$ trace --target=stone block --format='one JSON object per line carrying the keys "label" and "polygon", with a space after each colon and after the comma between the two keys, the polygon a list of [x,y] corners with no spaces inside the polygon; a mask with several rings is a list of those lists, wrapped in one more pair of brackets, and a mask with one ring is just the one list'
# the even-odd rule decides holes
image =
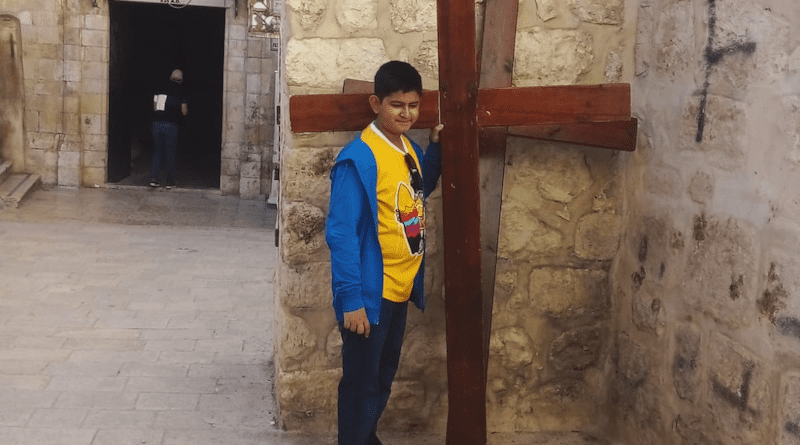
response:
{"label": "stone block", "polygon": [[503,367],[514,371],[518,371],[532,363],[534,354],[533,343],[530,337],[520,327],[509,327],[493,331],[490,343],[490,350],[491,354],[499,358]]}
{"label": "stone block", "polygon": [[341,91],[342,83],[345,78],[353,78],[363,80],[371,80],[379,67],[388,60],[383,40],[375,38],[324,39],[312,38],[303,40],[291,39],[287,44],[286,67],[286,76],[288,85],[301,85],[306,87],[330,89],[332,91]]}
{"label": "stone block", "polygon": [[330,172],[340,148],[331,147],[323,148],[295,148],[284,152],[282,161],[281,178],[281,187],[284,194],[288,199],[305,201],[324,209],[328,207],[330,196]]}
{"label": "stone block", "polygon": [[618,249],[621,232],[621,219],[618,215],[609,213],[592,213],[581,218],[576,226],[575,241],[575,254],[581,258],[593,260],[609,260],[613,258]]}
{"label": "stone block", "polygon": [[[62,79],[66,81],[75,82],[82,80],[81,61],[69,60],[64,62],[63,66]],[[84,48],[79,46],[75,46],[75,48]]]}
{"label": "stone block", "polygon": [[316,331],[302,318],[294,316],[284,311],[281,326],[281,336],[279,340],[278,353],[279,353],[281,362],[288,360],[300,360],[304,357],[309,355],[316,346]]}
{"label": "stone block", "polygon": [[81,45],[88,47],[102,47],[104,48],[109,46],[108,42],[109,32],[98,30],[81,29]]}
{"label": "stone block", "polygon": [[714,180],[710,174],[702,171],[697,171],[691,180],[687,192],[692,200],[700,204],[710,204],[714,194]]}
{"label": "stone block", "polygon": [[609,303],[608,280],[606,271],[599,270],[593,270],[551,267],[536,268],[531,272],[529,280],[529,296],[531,309],[543,315],[561,318],[577,317],[592,314],[603,317]]}
{"label": "stone block", "polygon": [[80,153],[76,152],[60,151],[58,158],[58,185],[68,187],[76,187],[80,186],[80,161],[81,157]]}
{"label": "stone block", "polygon": [[239,176],[239,171],[240,162],[238,158],[221,158],[221,174],[227,176]]}
{"label": "stone block", "polygon": [[710,340],[714,347],[709,349],[708,358],[708,387],[710,412],[716,428],[724,439],[724,443],[738,443],[750,445],[769,443],[770,431],[771,398],[773,397],[770,386],[773,376],[761,359],[741,345],[720,334],[714,334]]}
{"label": "stone block", "polygon": [[55,26],[36,26],[37,43],[42,44],[58,44],[62,42],[61,33],[61,27]]}
{"label": "stone block", "polygon": [[697,245],[689,256],[685,273],[685,288],[684,293],[687,303],[716,320],[737,329],[748,326],[752,323],[756,304],[756,288],[759,275],[757,266],[758,256],[758,247],[755,243],[757,232],[742,221],[712,219],[708,221],[702,216],[698,216],[695,222],[694,237]]}
{"label": "stone block", "polygon": [[691,401],[696,401],[699,394],[700,386],[700,358],[701,334],[697,326],[690,324],[683,324],[676,329],[675,336],[675,351],[673,359],[673,384],[677,393],[680,398]]}
{"label": "stone block", "polygon": [[245,178],[260,178],[260,160],[254,161],[247,160],[247,161],[241,163],[240,177]]}
{"label": "stone block", "polygon": [[108,64],[101,62],[82,62],[82,75],[84,79],[93,79],[104,80],[108,78]]}
{"label": "stone block", "polygon": [[[682,116],[680,141],[678,146],[681,150],[693,152],[703,155],[705,163],[726,171],[738,171],[743,168],[746,158],[742,142],[745,138],[745,134],[747,115],[745,103],[717,95],[709,94],[704,112],[705,119],[702,133],[698,131],[699,97],[692,98]],[[701,137],[700,143],[696,140]]]}
{"label": "stone block", "polygon": [[289,308],[298,309],[321,309],[332,308],[331,267],[329,262],[320,262],[316,263],[306,263],[293,267],[283,264],[280,268],[280,293],[279,297],[282,303]]}
{"label": "stone block", "polygon": [[220,175],[220,189],[223,194],[228,195],[238,195],[239,189],[239,179],[238,175]]}
{"label": "stone block", "polygon": [[577,15],[581,21],[589,23],[611,25],[617,25],[622,23],[624,15],[624,2],[621,0],[570,0],[570,7],[573,13]]}
{"label": "stone block", "polygon": [[256,38],[252,38],[246,41],[247,49],[246,57],[251,58],[257,59],[262,58],[263,50],[263,44],[265,44],[264,39]]}
{"label": "stone block", "polygon": [[446,362],[446,342],[443,336],[443,332],[438,332],[434,329],[424,326],[409,326],[406,333],[400,360],[401,366],[398,372],[398,375],[405,378],[412,377],[420,378],[428,374],[431,369],[439,367]]}
{"label": "stone block", "polygon": [[534,86],[572,84],[577,83],[583,75],[589,72],[593,61],[593,40],[590,34],[582,30],[550,29],[538,27],[517,31],[515,48],[513,77],[515,86]]}
{"label": "stone block", "polygon": [[577,329],[562,333],[551,345],[549,353],[549,359],[554,368],[560,371],[579,371],[599,364],[600,352],[603,345],[601,328],[596,327],[584,327]]}
{"label": "stone block", "polygon": [[246,198],[256,198],[260,196],[260,186],[261,186],[259,177],[254,178],[244,177],[240,177],[239,192],[239,196]]}
{"label": "stone block", "polygon": [[88,151],[88,150],[84,152],[84,158],[83,162],[86,167],[97,167],[102,168],[106,166],[107,158],[107,151]]}
{"label": "stone block", "polygon": [[543,21],[549,21],[558,16],[557,11],[557,4],[556,0],[536,0],[536,9],[538,17]]}
{"label": "stone block", "polygon": [[259,94],[262,90],[262,76],[259,72],[254,74],[247,74],[247,83],[246,92],[252,94]]}
{"label": "stone block", "polygon": [[624,64],[621,49],[619,49],[609,53],[606,58],[604,73],[604,81],[607,83],[619,83],[622,77]]}
{"label": "stone block", "polygon": [[246,41],[247,37],[247,26],[241,25],[234,23],[229,24],[229,31],[228,38],[233,40]]}
{"label": "stone block", "polygon": [[418,70],[422,76],[428,77],[432,79],[438,79],[439,74],[438,55],[438,40],[427,40],[422,42],[417,50],[411,63]]}
{"label": "stone block", "polygon": [[656,370],[652,359],[648,354],[646,348],[634,340],[627,333],[618,334],[616,348],[612,358],[615,364],[616,371],[611,394],[611,406],[616,411],[615,416],[619,419],[617,429],[619,438],[625,439],[625,443],[658,443],[662,441],[666,433],[663,427],[663,419],[661,394],[662,390],[659,383],[652,377]]}
{"label": "stone block", "polygon": [[109,30],[110,20],[108,16],[102,15],[85,15],[85,26],[87,29],[107,31]]}
{"label": "stone block", "polygon": [[396,32],[400,33],[404,33],[426,31],[431,31],[436,29],[437,17],[436,0],[390,0],[390,8],[392,24]]}
{"label": "stone block", "polygon": [[425,388],[423,383],[419,381],[401,380],[396,379],[392,384],[391,395],[386,408],[389,411],[408,411],[412,414],[419,414],[420,409],[425,406]]}
{"label": "stone block", "polygon": [[341,369],[331,369],[329,370],[312,370],[278,374],[278,402],[282,412],[295,411],[310,415],[318,411],[336,411],[336,389],[341,376]]}
{"label": "stone block", "polygon": [[315,29],[321,21],[328,7],[328,0],[288,0],[286,3],[298,17],[302,29],[307,31]]}
{"label": "stone block", "polygon": [[90,167],[86,166],[81,170],[82,174],[82,186],[95,187],[105,183],[107,176],[107,171],[105,166],[95,167]]}
{"label": "stone block", "polygon": [[247,92],[246,74],[242,71],[237,71],[225,70],[226,84],[226,93],[237,93],[241,94]]}
{"label": "stone block", "polygon": [[327,251],[324,237],[325,215],[319,207],[303,203],[294,202],[284,204],[282,215],[281,229],[283,257],[286,262],[291,265],[298,265],[309,262],[327,260]]}
{"label": "stone block", "polygon": [[[509,138],[505,174],[504,200],[518,200],[527,206],[536,208],[542,206],[541,199],[568,204],[587,190],[593,183],[592,175],[586,164],[584,154],[578,150],[566,150],[555,144],[540,143],[521,138]],[[506,193],[507,188],[511,189]]]}
{"label": "stone block", "polygon": [[500,234],[498,244],[498,254],[500,258],[517,259],[529,259],[536,256],[542,256],[555,253],[564,243],[562,233],[548,226],[538,219],[527,209],[523,207],[513,207],[509,205],[504,205],[501,214]]}
{"label": "stone block", "polygon": [[[663,322],[664,312],[662,300],[659,295],[664,296],[664,289],[649,281],[642,283],[640,288],[634,290],[632,298],[632,318],[634,323],[640,330],[653,332],[659,334],[663,331]],[[640,279],[644,280],[643,275],[639,275]],[[636,273],[641,274],[641,271]]]}
{"label": "stone block", "polygon": [[106,120],[107,116],[100,114],[91,114],[81,113],[82,125],[82,133],[87,134],[100,135],[105,134],[106,126]]}
{"label": "stone block", "polygon": [[377,28],[377,8],[378,4],[377,0],[343,0],[335,3],[335,12],[336,20],[343,29],[350,32]]}

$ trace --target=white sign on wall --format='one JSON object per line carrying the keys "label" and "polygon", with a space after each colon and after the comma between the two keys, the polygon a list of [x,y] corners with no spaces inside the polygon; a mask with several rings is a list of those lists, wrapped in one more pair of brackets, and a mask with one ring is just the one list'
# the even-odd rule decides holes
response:
{"label": "white sign on wall", "polygon": [[153,3],[168,4],[175,7],[194,6],[219,7],[223,8],[230,5],[229,4],[233,0],[116,0],[119,1],[147,3]]}

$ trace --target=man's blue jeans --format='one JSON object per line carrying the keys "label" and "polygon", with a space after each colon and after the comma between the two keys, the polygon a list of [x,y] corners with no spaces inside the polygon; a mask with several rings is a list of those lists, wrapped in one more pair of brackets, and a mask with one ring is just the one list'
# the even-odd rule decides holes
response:
{"label": "man's blue jeans", "polygon": [[166,185],[175,185],[176,167],[176,150],[178,135],[178,125],[174,123],[161,121],[153,121],[152,126],[152,131],[154,143],[154,151],[150,173],[150,180],[157,183],[162,162],[165,164],[166,176]]}
{"label": "man's blue jeans", "polygon": [[340,322],[340,330],[343,341],[342,351],[343,375],[339,385],[338,404],[338,445],[377,445],[381,444],[376,434],[377,424],[389,398],[392,382],[397,371],[406,323],[408,303],[396,303],[383,299],[379,324],[371,326],[369,339],[343,328]]}

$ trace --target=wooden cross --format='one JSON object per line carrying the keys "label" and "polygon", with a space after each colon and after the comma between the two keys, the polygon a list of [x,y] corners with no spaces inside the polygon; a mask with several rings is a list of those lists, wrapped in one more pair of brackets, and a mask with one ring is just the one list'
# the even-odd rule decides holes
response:
{"label": "wooden cross", "polygon": [[[442,136],[442,174],[446,329],[449,405],[446,443],[453,445],[486,444],[486,389],[487,369],[506,136],[510,135],[629,151],[635,148],[637,121],[630,117],[630,85],[565,86],[521,88],[510,88],[514,49],[518,0],[496,0],[487,2],[482,47],[476,48],[474,0],[438,0],[439,66],[440,91],[422,93],[420,116],[414,128],[431,128],[441,121],[446,124]],[[352,94],[296,96],[290,98],[290,119],[293,132],[360,131],[375,119],[367,99],[370,92]],[[352,84],[344,90],[357,91],[365,85]]]}

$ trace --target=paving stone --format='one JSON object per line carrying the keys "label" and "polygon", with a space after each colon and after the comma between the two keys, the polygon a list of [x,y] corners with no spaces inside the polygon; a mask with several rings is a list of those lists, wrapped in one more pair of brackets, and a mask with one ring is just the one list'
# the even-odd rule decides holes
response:
{"label": "paving stone", "polygon": [[64,409],[56,408],[54,409],[36,409],[33,413],[27,425],[29,427],[64,428],[79,428],[87,415],[88,410],[74,409]]}
{"label": "paving stone", "polygon": [[160,444],[163,436],[163,430],[153,429],[145,429],[127,428],[123,429],[117,428],[104,428],[98,430],[92,445],[133,445]]}
{"label": "paving stone", "polygon": [[61,408],[88,408],[112,410],[129,410],[134,408],[138,393],[134,393],[103,391],[64,391],[59,394],[50,392],[54,396],[59,396],[55,402],[54,407]]}
{"label": "paving stone", "polygon": [[156,411],[150,411],[132,410],[128,411],[108,410],[91,410],[82,424],[84,428],[145,428],[151,426],[155,418]]}
{"label": "paving stone", "polygon": [[30,428],[2,427],[0,430],[0,443],[8,444],[41,445],[90,445],[96,433],[95,429],[80,428],[78,429],[54,428]]}
{"label": "paving stone", "polygon": [[197,406],[199,399],[199,395],[195,394],[150,393],[140,393],[137,401],[136,410],[153,410],[157,411],[172,410],[192,410]]}

